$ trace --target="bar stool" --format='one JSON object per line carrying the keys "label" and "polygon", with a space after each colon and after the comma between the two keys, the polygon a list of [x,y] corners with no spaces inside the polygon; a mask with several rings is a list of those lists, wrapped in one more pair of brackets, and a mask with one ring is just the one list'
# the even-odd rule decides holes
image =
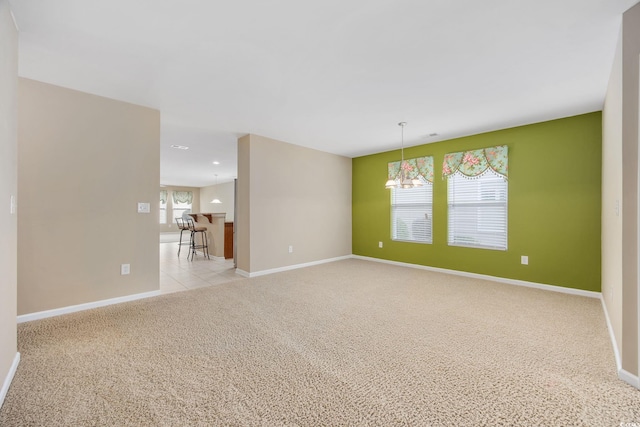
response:
{"label": "bar stool", "polygon": [[182,244],[183,245],[190,245],[191,247],[191,241],[188,242],[190,243],[182,243],[182,235],[184,231],[188,231],[191,232],[189,228],[188,224],[186,224],[183,218],[175,218],[178,228],[180,231],[180,239],[178,253],[178,257],[180,254]]}
{"label": "bar stool", "polygon": [[[191,245],[191,261],[196,253],[196,249],[202,249],[205,256],[210,259],[208,249],[207,228],[202,226],[195,226],[193,219],[189,218],[187,220],[188,229],[191,231],[191,237],[190,241]],[[201,244],[196,244],[196,237],[197,233],[201,233]]]}

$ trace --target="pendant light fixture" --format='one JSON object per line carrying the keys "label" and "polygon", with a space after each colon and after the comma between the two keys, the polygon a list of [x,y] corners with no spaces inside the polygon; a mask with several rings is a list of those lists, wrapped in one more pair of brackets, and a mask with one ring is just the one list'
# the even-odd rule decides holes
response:
{"label": "pendant light fixture", "polygon": [[[209,203],[217,204],[221,204],[222,203],[217,197],[213,197],[215,198]],[[215,186],[219,185],[218,184],[217,179],[218,175],[216,173],[215,178],[216,176]]]}
{"label": "pendant light fixture", "polygon": [[386,189],[397,188],[411,188],[418,187],[422,186],[422,183],[417,177],[413,179],[409,178],[407,171],[409,165],[405,163],[404,158],[404,127],[406,124],[406,122],[401,122],[397,124],[401,127],[401,158],[400,167],[397,175],[391,178],[387,181],[385,185]]}

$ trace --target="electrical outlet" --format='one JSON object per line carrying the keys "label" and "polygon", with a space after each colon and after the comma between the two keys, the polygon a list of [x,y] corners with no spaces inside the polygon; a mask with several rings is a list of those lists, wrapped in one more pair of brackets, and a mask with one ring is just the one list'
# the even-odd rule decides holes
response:
{"label": "electrical outlet", "polygon": [[291,245],[289,245],[288,250],[289,253],[293,253],[293,246]]}
{"label": "electrical outlet", "polygon": [[130,264],[121,264],[121,275],[129,275],[130,273]]}
{"label": "electrical outlet", "polygon": [[150,213],[150,203],[142,202],[138,202],[137,207],[137,212],[140,213]]}
{"label": "electrical outlet", "polygon": [[521,264],[524,265],[528,265],[528,256],[521,256]]}
{"label": "electrical outlet", "polygon": [[381,241],[379,241],[378,246],[379,248],[383,248],[383,242]]}

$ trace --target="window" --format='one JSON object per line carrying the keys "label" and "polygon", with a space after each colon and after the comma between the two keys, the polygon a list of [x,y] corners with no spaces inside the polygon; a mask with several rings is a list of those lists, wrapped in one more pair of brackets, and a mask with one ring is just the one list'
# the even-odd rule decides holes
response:
{"label": "window", "polygon": [[433,192],[433,156],[424,157],[405,160],[402,166],[404,173],[411,179],[418,179],[423,185],[419,187],[409,188],[400,188],[400,180],[401,162],[393,162],[388,164],[388,179],[396,181],[398,186],[391,188],[391,240],[425,243],[432,243],[432,214]]}
{"label": "window", "polygon": [[448,178],[448,244],[455,246],[466,246],[493,249],[507,250],[507,180],[490,170],[478,178],[470,179],[458,173]]}
{"label": "window", "polygon": [[409,241],[427,243],[432,243],[432,203],[433,185],[429,182],[422,180],[424,186],[411,188],[391,188],[391,204],[392,240]]}
{"label": "window", "polygon": [[185,212],[190,212],[192,208],[193,194],[191,191],[174,191],[172,197],[173,204],[172,208],[173,214],[173,222],[177,218],[181,218]]}
{"label": "window", "polygon": [[162,224],[166,224],[167,222],[167,199],[168,197],[167,190],[161,190],[160,193],[159,214],[159,223]]}
{"label": "window", "polygon": [[507,146],[500,146],[466,152],[447,154],[443,166],[443,174],[447,179],[448,221],[448,245],[501,250],[507,250],[508,231],[507,224],[508,215]]}

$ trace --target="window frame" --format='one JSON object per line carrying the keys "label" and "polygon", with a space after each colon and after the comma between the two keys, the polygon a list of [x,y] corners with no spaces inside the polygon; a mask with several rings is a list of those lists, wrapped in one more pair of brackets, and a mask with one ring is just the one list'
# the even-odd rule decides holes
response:
{"label": "window frame", "polygon": [[[425,244],[433,244],[433,183],[425,180],[420,176],[419,178],[423,185],[420,187],[416,187],[407,189],[401,188],[391,188],[390,195],[390,213],[391,231],[390,236],[392,241]],[[426,231],[428,231],[426,240],[411,238],[410,239],[398,238],[398,222],[397,211],[403,207],[413,208],[419,211],[421,206],[425,208],[424,214],[428,220],[425,225]],[[423,202],[422,201],[411,203],[397,203],[397,192],[417,191],[430,189],[430,194],[425,195],[427,200]],[[415,221],[420,219],[420,217],[415,217],[411,224],[407,226],[407,232],[412,238],[415,231],[413,226]]]}
{"label": "window frame", "polygon": [[[490,169],[480,175],[470,178],[459,172],[450,175],[447,179],[447,242],[448,246],[507,251],[509,235],[508,228],[508,182],[505,177]],[[452,193],[455,189],[456,180],[464,180],[477,183],[479,188],[483,184],[482,180],[491,177],[491,190],[504,193],[482,201],[482,189],[478,189],[477,194],[480,199],[471,201],[452,201]],[[497,217],[502,217],[504,221],[501,226],[505,231],[499,233],[503,237],[500,244],[493,244],[493,239],[477,242],[481,234],[496,236],[497,232],[485,226],[482,232],[479,216],[483,213],[480,209],[484,208],[501,208],[502,212],[498,214],[492,214],[493,218],[487,218],[484,222],[493,221]],[[457,220],[461,221],[460,215],[475,216],[475,224],[467,224],[467,227],[475,227],[475,231],[469,232],[467,237],[475,241],[466,241],[455,228],[460,228],[460,224],[452,226],[452,222],[456,220],[454,214],[456,207],[463,209],[477,208],[475,213],[459,214]],[[503,184],[502,188],[495,187],[499,181]]]}

